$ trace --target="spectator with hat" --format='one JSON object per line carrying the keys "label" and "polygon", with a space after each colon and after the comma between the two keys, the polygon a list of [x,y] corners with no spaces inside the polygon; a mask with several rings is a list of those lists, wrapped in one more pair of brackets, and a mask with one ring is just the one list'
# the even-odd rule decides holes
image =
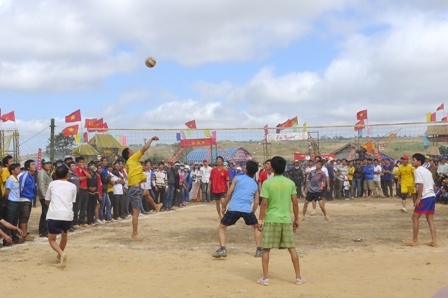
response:
{"label": "spectator with hat", "polygon": [[50,174],[52,163],[50,159],[44,158],[41,162],[42,168],[39,172],[37,176],[37,198],[40,202],[42,210],[39,223],[39,229],[38,227],[40,237],[48,237],[48,229],[46,219],[48,208],[47,204],[45,202],[45,196],[47,192],[49,185],[53,180]]}
{"label": "spectator with hat", "polygon": [[295,183],[298,196],[303,199],[302,186],[304,174],[302,169],[300,165],[300,161],[295,159],[293,167],[287,171],[287,176]]}

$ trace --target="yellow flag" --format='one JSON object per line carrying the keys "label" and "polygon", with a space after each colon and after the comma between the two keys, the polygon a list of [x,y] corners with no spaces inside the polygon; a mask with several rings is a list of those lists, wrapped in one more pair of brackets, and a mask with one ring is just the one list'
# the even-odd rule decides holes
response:
{"label": "yellow flag", "polygon": [[307,124],[308,123],[304,122],[302,132],[306,132],[307,130]]}
{"label": "yellow flag", "polygon": [[211,137],[211,135],[209,129],[206,129],[204,132],[205,136],[207,137]]}
{"label": "yellow flag", "polygon": [[75,142],[79,144],[81,143],[81,133],[78,132],[75,137]]}
{"label": "yellow flag", "polygon": [[430,113],[426,113],[426,120],[427,122],[431,122],[431,113],[429,112]]}

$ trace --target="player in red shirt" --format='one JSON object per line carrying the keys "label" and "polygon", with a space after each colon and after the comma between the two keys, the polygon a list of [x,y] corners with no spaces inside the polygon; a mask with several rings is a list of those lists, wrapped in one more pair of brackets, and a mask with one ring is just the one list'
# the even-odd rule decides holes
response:
{"label": "player in red shirt", "polygon": [[208,193],[211,189],[211,200],[214,200],[216,203],[216,209],[218,213],[218,221],[220,221],[223,216],[221,212],[221,208],[222,200],[225,198],[227,190],[229,189],[229,177],[228,172],[223,166],[224,159],[220,155],[216,159],[216,167],[213,168],[210,175],[210,182],[208,186]]}
{"label": "player in red shirt", "polygon": [[[262,185],[267,179],[273,176],[274,176],[271,165],[271,160],[269,159],[264,162],[264,170],[259,174],[258,183],[259,189],[259,193],[261,193]],[[260,198],[259,202],[259,206],[261,206],[262,199]]]}

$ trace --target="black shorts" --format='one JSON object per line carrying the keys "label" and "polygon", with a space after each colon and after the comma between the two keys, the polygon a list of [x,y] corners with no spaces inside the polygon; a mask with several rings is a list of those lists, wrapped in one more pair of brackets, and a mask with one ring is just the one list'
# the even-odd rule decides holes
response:
{"label": "black shorts", "polygon": [[258,220],[253,212],[249,213],[234,211],[227,211],[221,221],[221,224],[225,226],[229,226],[233,225],[242,217],[244,220],[246,225],[253,225],[258,224]]}
{"label": "black shorts", "polygon": [[318,201],[322,200],[322,193],[320,192],[315,193],[307,192],[306,199],[306,201],[310,202],[314,201],[318,202]]}
{"label": "black shorts", "polygon": [[29,220],[32,207],[32,205],[31,201],[26,201],[28,202],[19,202],[19,223],[28,223]]}
{"label": "black shorts", "polygon": [[226,193],[224,192],[222,193],[211,193],[211,200],[217,200],[224,199],[226,195]]}
{"label": "black shorts", "polygon": [[62,232],[67,233],[67,231],[71,228],[72,224],[72,221],[68,221],[58,220],[48,219],[47,222],[48,226],[48,230],[50,234],[61,234]]}

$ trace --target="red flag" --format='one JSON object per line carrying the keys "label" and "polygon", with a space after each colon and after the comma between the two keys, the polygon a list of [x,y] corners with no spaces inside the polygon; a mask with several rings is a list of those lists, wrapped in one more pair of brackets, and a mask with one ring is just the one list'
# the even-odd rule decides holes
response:
{"label": "red flag", "polygon": [[442,103],[436,110],[436,111],[443,110],[444,110],[444,103]]}
{"label": "red flag", "polygon": [[78,129],[79,125],[78,124],[76,125],[68,126],[62,130],[62,135],[65,136],[73,136],[77,134],[78,133]]}
{"label": "red flag", "polygon": [[277,129],[276,128],[276,133],[280,133],[281,130],[285,128],[292,127],[291,120],[292,119],[289,119],[287,120],[283,123],[278,124],[276,127]]}
{"label": "red flag", "polygon": [[362,110],[358,112],[357,113],[357,119],[360,120],[364,120],[368,119],[367,109],[363,110]]}
{"label": "red flag", "polygon": [[104,122],[103,126],[103,130],[101,131],[106,132],[108,131],[108,126],[107,122]]}
{"label": "red flag", "polygon": [[290,119],[290,125],[293,126],[298,124],[298,118],[296,115],[295,117]]}
{"label": "red flag", "polygon": [[192,129],[196,129],[197,128],[195,120],[192,120],[185,123],[185,124],[188,128]]}
{"label": "red flag", "polygon": [[216,141],[217,138],[216,131],[212,131],[211,136],[214,141]]}
{"label": "red flag", "polygon": [[81,113],[80,109],[77,110],[67,116],[65,116],[65,121],[66,123],[75,122],[81,121]]}
{"label": "red flag", "polygon": [[96,127],[97,128],[103,128],[103,118],[99,118],[98,120],[97,118]]}
{"label": "red flag", "polygon": [[15,122],[15,115],[14,111],[12,111],[10,112],[5,114],[0,117],[2,122],[5,122],[10,121]]}
{"label": "red flag", "polygon": [[354,130],[357,131],[361,130],[365,128],[364,120],[361,120],[357,122],[354,127]]}
{"label": "red flag", "polygon": [[442,118],[441,121],[447,121],[447,117],[446,116]]}
{"label": "red flag", "polygon": [[84,143],[88,143],[89,139],[88,141],[88,132],[84,132],[83,135],[83,141]]}
{"label": "red flag", "polygon": [[430,120],[432,122],[436,122],[436,113],[431,113]]}
{"label": "red flag", "polygon": [[97,126],[97,119],[95,118],[91,118],[93,119],[85,119],[85,126],[83,127],[88,128],[96,128]]}
{"label": "red flag", "polygon": [[265,135],[269,134],[268,124],[267,123],[264,127],[264,131]]}

